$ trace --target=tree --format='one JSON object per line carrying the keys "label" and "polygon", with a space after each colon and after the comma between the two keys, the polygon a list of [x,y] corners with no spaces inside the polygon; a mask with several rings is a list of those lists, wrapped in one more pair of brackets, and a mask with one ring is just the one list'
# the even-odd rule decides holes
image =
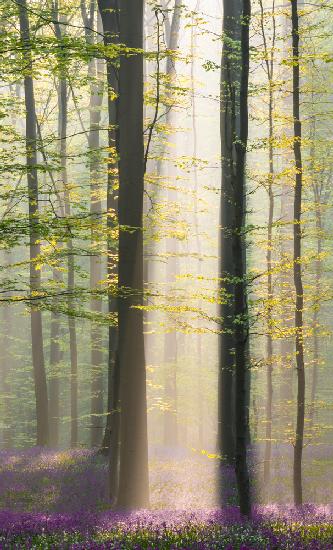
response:
{"label": "tree", "polygon": [[231,298],[234,292],[233,275],[232,236],[233,214],[233,187],[235,152],[234,146],[236,127],[239,127],[239,115],[237,108],[239,101],[239,84],[241,71],[239,53],[239,45],[241,29],[240,21],[242,13],[242,0],[233,1],[225,0],[223,6],[223,45],[221,67],[221,98],[220,123],[222,170],[220,215],[220,236],[220,314],[222,322],[221,332],[219,338],[219,446],[223,457],[229,463],[233,464],[235,453],[234,412],[235,401],[234,396],[234,372],[233,307]]}
{"label": "tree", "polygon": [[[167,370],[165,381],[165,399],[167,406],[164,412],[164,444],[169,447],[176,447],[178,442],[177,401],[177,333],[175,329],[171,329],[166,331],[164,339],[164,363]],[[181,0],[175,0],[172,14],[171,25],[167,15],[165,16],[166,46],[169,51],[173,52],[178,49],[181,15]],[[166,264],[166,281],[169,283],[174,280],[179,271],[178,250],[178,241],[171,238],[166,238],[166,253],[168,257]],[[172,94],[172,88],[175,84],[176,76],[175,60],[173,54],[168,54],[166,62],[166,94],[170,102]],[[167,128],[172,124],[172,117],[173,113],[172,104],[167,107],[165,120]],[[177,192],[169,188],[167,198],[170,204],[177,202]],[[159,176],[162,172],[162,163],[159,163]]]}
{"label": "tree", "polygon": [[[78,442],[78,362],[77,339],[76,322],[73,312],[73,294],[75,287],[75,259],[72,234],[70,225],[71,209],[70,193],[68,187],[67,160],[67,138],[68,116],[68,86],[66,70],[67,55],[64,46],[65,35],[62,24],[66,24],[66,18],[59,17],[59,6],[56,2],[53,6],[53,13],[55,24],[55,32],[59,47],[58,61],[59,67],[58,104],[58,122],[59,150],[61,169],[61,181],[64,198],[64,208],[61,208],[62,213],[68,219],[67,236],[67,260],[68,320],[70,363],[70,443],[73,448],[77,446]],[[58,339],[59,337],[59,327],[58,329]],[[53,331],[57,328],[56,324]],[[59,356],[59,350],[56,350]]]}
{"label": "tree", "polygon": [[220,340],[220,389],[219,398],[220,446],[222,454],[230,463],[234,460],[241,514],[251,516],[251,504],[247,458],[248,428],[248,371],[249,367],[248,342],[247,274],[245,248],[246,230],[246,179],[245,170],[248,133],[248,91],[249,69],[249,32],[251,5],[248,0],[234,3],[227,0],[224,4],[224,41],[221,72],[221,130],[222,166],[220,260],[221,300],[221,315],[223,322]]}
{"label": "tree", "polygon": [[[89,125],[88,146],[90,185],[91,240],[90,271],[90,285],[92,293],[91,304],[91,311],[97,315],[102,312],[102,301],[94,294],[102,278],[102,269],[101,256],[98,251],[99,229],[102,208],[100,186],[100,132],[101,110],[103,98],[103,69],[102,60],[91,57],[88,64],[88,75],[90,83]],[[91,427],[90,432],[91,446],[100,446],[102,440],[103,428],[102,420],[103,410],[103,372],[102,331],[99,322],[93,319],[91,323]],[[99,13],[96,9],[97,3],[93,1],[89,3],[89,15],[87,11],[85,0],[80,1],[82,19],[84,24],[86,43],[91,46],[96,42],[95,33],[95,20],[97,11],[97,30],[100,35]]]}
{"label": "tree", "polygon": [[144,164],[143,119],[143,56],[141,52],[143,45],[143,1],[126,0],[122,5],[120,13],[120,43],[125,44],[130,53],[124,52],[120,59],[119,82],[119,195],[118,203],[119,221],[118,336],[118,350],[120,378],[121,434],[119,486],[118,507],[123,508],[138,508],[147,507],[149,498],[147,424],[146,379],[143,327],[143,279],[143,222]]}
{"label": "tree", "polygon": [[[40,252],[38,215],[39,211],[38,173],[37,168],[37,123],[33,77],[33,65],[31,48],[30,29],[26,0],[18,0],[20,32],[25,63],[24,78],[25,106],[26,142],[26,156],[29,214],[30,246],[30,290],[32,298],[39,295],[41,284],[41,273],[37,263]],[[48,402],[47,386],[44,359],[42,317],[40,309],[31,305],[31,334],[32,356],[36,404],[37,436],[37,445],[44,446],[48,444],[49,438]]]}
{"label": "tree", "polygon": [[269,126],[268,141],[268,152],[269,170],[266,189],[267,189],[269,205],[268,208],[267,243],[266,261],[267,269],[267,335],[266,339],[267,373],[266,419],[265,449],[264,464],[264,484],[267,490],[270,482],[272,434],[273,377],[273,346],[272,329],[273,311],[272,302],[274,297],[273,292],[272,260],[273,242],[274,202],[274,180],[275,176],[274,155],[274,118],[273,114],[274,106],[274,76],[275,54],[276,31],[275,10],[275,1],[273,0],[272,11],[272,23],[273,27],[271,40],[269,44],[265,28],[264,9],[262,0],[259,0],[260,4],[261,17],[260,19],[261,29],[264,45],[264,53],[265,67],[268,84],[268,122]]}
{"label": "tree", "polygon": [[248,137],[248,94],[249,72],[249,31],[251,12],[251,0],[243,0],[243,9],[241,23],[241,60],[242,66],[240,83],[239,108],[239,133],[235,145],[235,172],[233,184],[233,196],[234,212],[232,238],[233,271],[235,276],[234,297],[234,327],[233,331],[235,351],[235,431],[236,435],[235,456],[235,466],[240,508],[241,513],[247,516],[251,516],[251,500],[247,456],[248,430],[248,371],[249,367],[248,352],[248,333],[247,276],[245,250],[246,228],[246,177],[245,173],[246,159],[246,152]]}
{"label": "tree", "polygon": [[295,290],[295,337],[297,380],[297,405],[296,428],[294,450],[294,467],[293,471],[294,493],[294,501],[296,506],[302,505],[302,464],[305,406],[305,379],[304,356],[303,327],[303,314],[304,300],[302,274],[302,228],[301,224],[302,206],[303,173],[302,154],[302,125],[300,117],[300,63],[299,40],[299,20],[297,0],[291,0],[292,44],[292,64],[293,80],[292,87],[293,109],[293,123],[294,133],[293,145],[295,164],[294,218],[294,255],[293,270]]}
{"label": "tree", "polygon": [[[112,501],[116,500],[119,478],[120,411],[119,393],[120,378],[118,348],[118,330],[114,324],[110,324],[108,338],[108,380],[107,419],[102,448],[108,451],[110,464],[110,496]],[[108,212],[107,225],[109,232],[114,228],[114,221],[113,214],[118,211],[116,198],[117,178],[119,143],[118,113],[119,109],[118,84],[118,57],[113,58],[112,51],[106,51],[106,61],[108,92],[108,146],[109,150],[108,159],[107,208]],[[105,48],[110,48],[119,41],[119,15],[118,0],[99,0],[99,9],[102,19]],[[108,302],[109,314],[117,313],[117,301],[112,292],[114,279],[117,275],[118,268],[115,264],[117,252],[112,237],[108,234],[107,255],[108,253],[107,264],[108,280],[110,287]]]}

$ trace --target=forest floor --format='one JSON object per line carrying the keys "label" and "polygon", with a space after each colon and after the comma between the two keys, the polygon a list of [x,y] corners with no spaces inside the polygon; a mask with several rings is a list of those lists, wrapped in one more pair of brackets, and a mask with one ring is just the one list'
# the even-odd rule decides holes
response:
{"label": "forest floor", "polygon": [[318,549],[322,548],[333,549],[333,508],[328,505],[307,505],[297,511],[286,504],[261,506],[255,506],[252,522],[240,518],[237,507],[232,504],[234,492],[230,492],[230,505],[221,510],[213,506],[214,500],[215,472],[211,461],[201,458],[192,459],[181,457],[176,461],[154,459],[151,480],[152,510],[129,513],[117,513],[109,510],[107,499],[107,464],[102,456],[87,450],[80,450],[59,452],[34,448],[22,451],[0,451],[0,548],[75,549],[223,549]]}

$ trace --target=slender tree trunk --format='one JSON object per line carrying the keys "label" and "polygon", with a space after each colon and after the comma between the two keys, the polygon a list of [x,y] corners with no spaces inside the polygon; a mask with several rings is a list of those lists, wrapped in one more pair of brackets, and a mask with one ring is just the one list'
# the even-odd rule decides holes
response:
{"label": "slender tree trunk", "polygon": [[[59,428],[60,406],[60,381],[59,377],[60,373],[59,366],[63,354],[60,346],[61,328],[60,315],[56,310],[57,302],[56,297],[53,301],[54,309],[51,313],[50,350],[50,365],[49,388],[49,411],[50,433],[50,443],[51,447],[57,448],[59,444]],[[58,122],[59,154],[62,168],[61,175],[63,179],[63,174],[62,143],[62,134],[63,100],[63,93],[66,92],[66,85],[64,91],[63,86],[60,78],[58,88]],[[62,34],[59,19],[58,4],[52,4],[54,21],[57,21],[54,26],[56,36],[59,42],[59,52],[62,52],[61,46]],[[60,282],[61,276],[58,270],[54,268],[53,273],[53,279],[56,285]],[[65,215],[61,203],[59,205],[60,214]],[[61,64],[63,56],[59,55],[59,63]]]}
{"label": "slender tree trunk", "polygon": [[[39,209],[37,159],[37,150],[36,146],[37,134],[37,122],[32,71],[33,67],[31,49],[29,21],[26,0],[18,0],[19,12],[20,33],[25,59],[26,72],[24,79],[26,126],[26,154],[30,236],[30,289],[32,294],[40,292],[41,282],[41,275],[40,270],[36,268],[36,262],[40,252],[38,219]],[[41,311],[31,305],[31,331],[32,357],[36,404],[37,436],[37,445],[44,446],[48,444],[49,438],[48,403],[47,386],[44,359],[42,321]]]}
{"label": "slender tree trunk", "polygon": [[[73,295],[75,287],[75,260],[73,242],[71,235],[71,230],[69,226],[67,240],[67,252],[68,256],[67,263],[67,279],[68,301],[68,321],[70,352],[70,416],[71,420],[70,443],[72,449],[78,445],[78,358],[77,343],[76,320],[73,313],[74,305],[74,300]],[[62,79],[59,84],[60,88],[59,132],[61,137],[60,140],[61,145],[60,150],[62,174],[62,180],[64,188],[65,202],[65,215],[68,220],[71,216],[71,210],[70,197],[68,189],[67,170],[67,122],[68,118],[67,111],[67,83],[66,79]]]}
{"label": "slender tree trunk", "polygon": [[267,187],[269,206],[267,230],[267,249],[266,256],[267,278],[267,325],[266,348],[267,364],[266,379],[266,393],[265,445],[264,464],[264,485],[267,495],[269,490],[271,463],[272,431],[273,382],[273,341],[271,332],[272,328],[273,314],[272,310],[273,290],[272,264],[273,238],[274,206],[274,193],[273,189],[275,172],[274,167],[274,147],[273,143],[274,135],[274,118],[273,114],[274,106],[274,99],[273,90],[275,43],[276,36],[275,15],[275,4],[274,0],[272,10],[273,32],[269,51],[265,27],[263,2],[260,0],[261,18],[261,31],[264,43],[265,58],[265,62],[269,93],[268,113],[269,129],[269,172],[268,176]]}
{"label": "slender tree trunk", "polygon": [[235,466],[240,508],[241,514],[251,516],[251,500],[247,456],[248,430],[248,378],[249,361],[248,354],[248,318],[247,295],[245,246],[246,200],[246,179],[245,172],[247,139],[248,141],[248,92],[249,70],[249,29],[251,13],[251,0],[243,0],[243,10],[241,24],[241,65],[239,119],[239,138],[235,144],[235,175],[233,185],[234,216],[232,242],[232,253],[234,272],[236,280],[234,287],[234,319],[241,321],[234,323],[235,369],[235,425],[236,429]]}
{"label": "slender tree trunk", "polygon": [[303,175],[301,140],[302,134],[302,127],[300,117],[300,79],[299,56],[299,21],[297,0],[291,0],[292,16],[292,40],[293,62],[293,85],[292,89],[293,103],[294,135],[295,181],[294,210],[294,268],[293,268],[295,291],[295,328],[296,336],[295,340],[296,352],[297,380],[297,410],[296,427],[294,451],[294,468],[293,472],[294,492],[294,502],[296,506],[302,505],[302,461],[304,430],[305,400],[305,380],[304,357],[303,330],[303,307],[304,303],[302,273],[301,253],[302,237],[301,223]]}
{"label": "slender tree trunk", "polygon": [[[177,332],[175,327],[170,327],[170,331],[166,332],[164,338],[164,351],[163,358],[166,371],[165,380],[165,393],[164,398],[167,405],[164,412],[164,444],[168,447],[176,447],[178,443],[177,397],[177,363],[178,351]],[[166,271],[166,281],[167,285],[174,281],[179,272],[178,245],[178,239],[166,238],[166,252],[167,256]],[[179,38],[182,0],[175,0],[170,28],[166,27],[167,35],[167,47],[169,50],[176,51],[179,43]],[[167,56],[166,67],[167,88],[165,93],[171,98],[172,96],[172,88],[175,84],[176,75],[175,62],[173,56]],[[167,195],[168,201],[172,204],[177,202],[177,191],[169,189]],[[166,123],[167,127],[172,125],[173,111],[170,107],[166,114]],[[160,175],[162,171],[162,167],[160,167]],[[165,290],[168,292],[168,285]]]}
{"label": "slender tree trunk", "polygon": [[[90,188],[90,209],[92,226],[91,231],[91,240],[92,250],[90,258],[90,288],[92,292],[96,291],[102,278],[102,271],[101,256],[97,249],[99,245],[99,229],[101,218],[102,207],[100,193],[101,184],[99,171],[100,165],[100,133],[101,109],[103,97],[103,88],[102,84],[103,74],[103,66],[100,60],[91,59],[89,62],[88,75],[91,80],[90,89],[90,104],[89,108],[90,118],[88,141],[89,153]],[[103,374],[102,327],[97,318],[91,321],[91,420],[90,439],[92,447],[98,447],[102,444],[103,432]],[[89,15],[86,8],[85,0],[81,0],[81,14],[85,28],[86,44],[95,44],[95,35],[94,31],[97,1],[92,0],[89,5]],[[102,301],[92,294],[91,303],[91,312],[97,316],[102,312]],[[98,11],[97,14],[97,29],[100,34],[102,28]]]}
{"label": "slender tree trunk", "polygon": [[266,256],[267,268],[267,297],[268,301],[267,312],[267,329],[266,344],[267,366],[267,379],[266,384],[267,388],[266,405],[266,423],[265,446],[264,469],[264,484],[267,489],[270,479],[271,453],[272,429],[272,415],[273,393],[273,341],[271,333],[272,317],[273,284],[272,271],[272,252],[273,248],[272,235],[274,212],[274,196],[272,187],[274,179],[273,141],[273,103],[272,82],[270,79],[269,88],[270,86],[269,97],[269,180],[268,184],[269,204],[269,210],[267,236],[267,252]]}
{"label": "slender tree trunk", "polygon": [[[119,360],[117,349],[118,332],[116,326],[110,324],[109,329],[108,381],[108,393],[107,420],[103,442],[103,448],[109,451],[109,485],[111,501],[115,502],[117,495],[119,479],[120,428],[120,381]],[[118,94],[118,76],[116,67],[112,59],[107,58],[108,108],[109,127],[108,134],[108,141],[109,149],[117,155],[119,150],[118,112],[119,104],[118,98],[114,99],[114,93]],[[119,15],[118,0],[99,0],[99,8],[103,25],[105,47],[119,42]],[[108,168],[107,208],[110,214],[118,211],[117,202],[115,198],[117,178],[113,175],[118,166],[117,158],[109,152]],[[117,252],[110,236],[108,234],[108,258],[107,267],[109,284],[114,281],[117,276],[117,266],[115,266],[115,258]],[[117,303],[113,294],[109,293],[108,305],[110,313],[117,313]],[[107,225],[109,232],[114,226],[113,217],[109,214]]]}
{"label": "slender tree trunk", "polygon": [[[75,263],[73,245],[70,226],[68,224],[67,247],[67,262],[68,322],[69,340],[70,348],[69,352],[70,356],[70,416],[71,420],[70,439],[70,444],[73,449],[78,445],[78,371],[77,345],[76,322],[73,312],[74,305],[73,294],[75,287]],[[70,197],[68,187],[67,162],[67,137],[68,115],[68,88],[66,75],[64,69],[59,80],[58,103],[59,107],[58,112],[58,130],[60,146],[59,151],[61,166],[61,176],[64,193],[65,216],[69,219],[71,215]],[[54,4],[53,10],[55,23],[55,33],[60,45],[62,44],[63,36],[61,23],[66,23],[66,20],[60,22],[58,10],[58,4]],[[59,64],[64,63],[63,54],[61,47],[59,49]]]}
{"label": "slender tree trunk", "polygon": [[[143,56],[139,53],[130,56],[122,55],[120,62],[119,99],[119,129],[120,133],[119,146],[120,157],[119,166],[119,274],[118,325],[119,335],[118,346],[120,377],[121,429],[120,467],[118,507],[128,509],[148,507],[149,499],[146,376],[143,327],[143,312],[140,308],[143,302],[143,222],[144,160],[143,125]],[[120,11],[120,42],[128,47],[141,49],[143,45],[143,0],[125,0]]]}
{"label": "slender tree trunk", "polygon": [[[101,82],[101,62],[96,60],[96,74],[99,82],[93,84],[91,93],[90,112],[90,131],[89,135],[90,163],[91,199],[92,231],[92,245],[98,247],[98,234],[102,208],[100,194],[100,178],[99,174],[100,160],[100,133],[99,128],[101,117],[101,108],[103,96]],[[102,441],[103,433],[103,414],[104,410],[103,399],[103,378],[102,325],[96,320],[91,322],[91,363],[92,367],[91,384],[91,446],[100,446]],[[92,292],[97,289],[102,277],[101,255],[97,252],[91,254],[90,261],[90,283]],[[94,296],[91,301],[91,311],[97,315],[102,312],[102,300]]]}

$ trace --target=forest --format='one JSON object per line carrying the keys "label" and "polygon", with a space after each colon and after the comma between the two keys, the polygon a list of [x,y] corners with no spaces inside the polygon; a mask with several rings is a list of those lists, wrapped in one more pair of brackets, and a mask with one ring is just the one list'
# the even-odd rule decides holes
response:
{"label": "forest", "polygon": [[333,380],[330,357],[333,352],[332,215],[333,199],[333,41],[333,0],[0,0],[0,549],[59,549],[333,549]]}

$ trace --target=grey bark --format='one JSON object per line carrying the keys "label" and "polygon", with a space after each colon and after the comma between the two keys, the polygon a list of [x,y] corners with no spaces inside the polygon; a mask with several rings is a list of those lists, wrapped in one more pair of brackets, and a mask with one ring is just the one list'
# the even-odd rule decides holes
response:
{"label": "grey bark", "polygon": [[299,20],[297,0],[291,0],[291,5],[293,68],[293,81],[292,92],[293,104],[294,138],[293,144],[295,164],[294,218],[294,266],[293,270],[295,290],[295,342],[297,377],[297,408],[294,453],[293,481],[294,489],[294,502],[296,506],[302,505],[302,462],[304,431],[305,401],[305,378],[303,332],[303,311],[304,303],[301,256],[302,252],[302,230],[301,226],[302,206],[303,173],[302,154],[302,124],[300,118],[300,78],[299,55]]}
{"label": "grey bark", "polygon": [[239,320],[234,325],[233,331],[235,351],[235,431],[236,438],[235,449],[235,468],[240,510],[241,514],[251,517],[251,497],[247,455],[248,435],[248,375],[249,371],[248,342],[248,329],[247,283],[246,282],[247,272],[245,251],[246,197],[246,177],[245,173],[246,161],[246,152],[248,137],[248,94],[249,72],[249,31],[251,12],[251,0],[243,0],[241,26],[241,65],[239,117],[240,124],[238,138],[235,145],[235,176],[233,182],[234,215],[232,237],[232,247],[233,267],[236,280],[234,287],[234,320]]}
{"label": "grey bark", "polygon": [[[143,312],[139,307],[143,302],[143,223],[144,161],[143,122],[143,55],[138,53],[131,56],[122,55],[120,62],[119,87],[119,150],[120,154],[119,169],[119,253],[118,346],[120,378],[121,431],[120,466],[118,507],[127,509],[148,507],[149,499],[147,423],[146,380],[143,327]],[[130,48],[143,48],[143,0],[127,0],[122,3],[120,14],[120,42]]]}
{"label": "grey bark", "polygon": [[240,21],[242,13],[242,0],[233,1],[225,0],[223,6],[223,34],[224,38],[221,65],[221,106],[220,123],[222,170],[220,216],[220,285],[221,297],[220,314],[222,322],[221,333],[219,339],[219,415],[218,445],[224,459],[229,463],[233,463],[235,452],[235,433],[234,429],[235,415],[235,403],[234,384],[235,364],[233,330],[233,309],[232,298],[234,291],[232,280],[234,269],[232,250],[233,202],[233,188],[235,153],[234,142],[240,126],[238,109],[239,101],[239,89],[241,74],[240,58],[238,49],[241,36],[241,28]]}

